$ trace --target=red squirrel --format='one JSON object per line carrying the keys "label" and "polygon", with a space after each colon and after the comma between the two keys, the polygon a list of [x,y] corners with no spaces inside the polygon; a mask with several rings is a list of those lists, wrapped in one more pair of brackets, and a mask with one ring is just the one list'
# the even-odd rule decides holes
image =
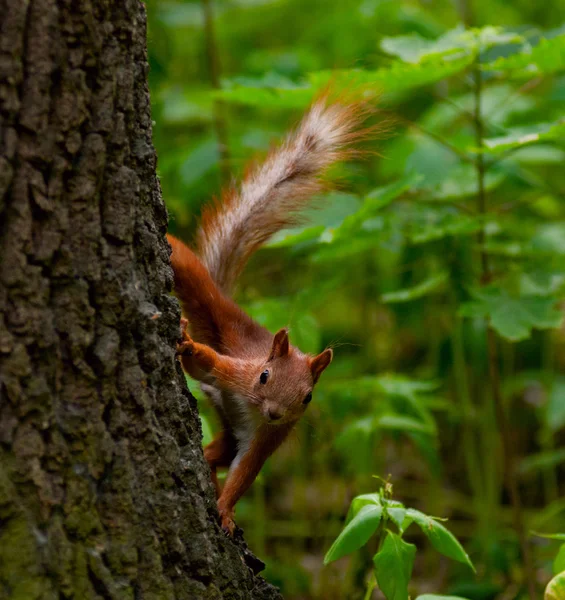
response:
{"label": "red squirrel", "polygon": [[[218,412],[224,430],[203,450],[216,490],[222,527],[227,534],[234,535],[234,505],[254,481],[267,458],[277,449],[303,414],[311,400],[314,386],[332,360],[332,349],[327,349],[315,356],[306,354],[290,344],[287,328],[273,335],[243,312],[230,297],[234,285],[249,257],[276,232],[296,222],[297,211],[304,207],[310,198],[328,187],[323,177],[331,165],[356,153],[350,146],[366,136],[368,130],[360,130],[359,126],[366,116],[367,106],[362,102],[329,101],[327,95],[315,101],[295,132],[289,135],[280,147],[271,151],[263,164],[250,169],[238,189],[234,187],[222,193],[221,201],[205,208],[197,235],[195,252],[172,235],[166,236],[172,248],[171,262],[174,273],[174,290],[182,306],[181,339],[177,351],[185,371],[199,382]],[[219,467],[230,467],[224,487],[220,489],[216,473]]]}

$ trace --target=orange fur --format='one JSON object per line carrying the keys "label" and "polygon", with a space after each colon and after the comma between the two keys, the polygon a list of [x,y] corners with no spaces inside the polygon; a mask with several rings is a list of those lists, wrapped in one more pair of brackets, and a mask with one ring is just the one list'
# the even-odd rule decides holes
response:
{"label": "orange fur", "polygon": [[[222,200],[204,211],[197,239],[197,253],[172,236],[167,236],[172,248],[171,262],[175,279],[175,290],[190,328],[190,335],[186,329],[187,322],[183,319],[178,353],[185,371],[198,380],[218,411],[225,430],[204,450],[218,496],[218,506],[223,528],[233,534],[234,506],[256,477],[265,461],[286,438],[310,401],[313,387],[332,360],[332,350],[328,349],[316,356],[309,356],[289,344],[288,330],[282,329],[274,336],[250,318],[227,296],[249,257],[276,232],[294,222],[298,211],[317,193],[326,187],[324,176],[329,166],[356,151],[349,146],[367,136],[367,130],[358,130],[367,110],[363,103],[329,102],[327,95],[315,102],[296,131],[278,149],[272,150],[263,164],[249,170],[239,190],[231,189],[222,195]],[[220,493],[216,471],[225,465],[230,467],[224,488]]]}

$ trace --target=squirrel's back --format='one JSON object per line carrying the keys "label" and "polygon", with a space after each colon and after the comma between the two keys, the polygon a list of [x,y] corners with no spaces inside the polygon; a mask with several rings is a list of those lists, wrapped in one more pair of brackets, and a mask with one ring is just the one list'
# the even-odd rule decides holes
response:
{"label": "squirrel's back", "polygon": [[356,152],[350,145],[366,137],[369,130],[358,129],[368,112],[367,105],[361,102],[335,101],[330,102],[327,95],[314,102],[295,132],[291,133],[279,147],[272,150],[262,164],[249,170],[239,188],[233,187],[223,193],[220,200],[205,208],[197,237],[196,252],[214,280],[225,293],[231,293],[235,282],[250,256],[276,232],[295,223],[298,211],[306,205],[310,198],[327,187],[323,177],[331,165],[350,156]]}

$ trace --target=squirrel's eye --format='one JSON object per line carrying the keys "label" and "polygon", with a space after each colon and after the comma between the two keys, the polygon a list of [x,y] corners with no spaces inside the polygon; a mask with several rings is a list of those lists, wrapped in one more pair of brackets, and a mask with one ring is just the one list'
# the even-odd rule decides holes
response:
{"label": "squirrel's eye", "polygon": [[303,401],[303,404],[306,405],[310,403],[312,399],[312,393],[310,392],[305,398]]}
{"label": "squirrel's eye", "polygon": [[262,384],[266,384],[269,374],[269,370],[267,369],[261,373],[260,378],[260,383]]}

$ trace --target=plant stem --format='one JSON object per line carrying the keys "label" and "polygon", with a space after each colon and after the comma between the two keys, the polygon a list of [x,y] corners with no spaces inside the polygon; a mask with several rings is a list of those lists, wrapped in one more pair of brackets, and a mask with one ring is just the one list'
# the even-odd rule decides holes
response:
{"label": "plant stem", "polygon": [[[214,15],[211,0],[202,0],[204,16],[204,31],[209,74],[212,87],[216,90],[221,89],[220,78],[221,69],[217,44],[214,26]],[[220,158],[220,173],[223,185],[230,180],[229,162],[229,150],[228,143],[227,124],[225,116],[225,107],[223,101],[217,100],[213,104],[214,126],[218,142],[218,147]]]}
{"label": "plant stem", "polygon": [[[482,79],[480,70],[477,65],[473,71],[474,87],[474,119],[475,135],[477,147],[481,150],[483,146],[484,132],[484,126],[481,113]],[[483,152],[478,151],[475,161],[478,188],[477,195],[477,212],[481,215],[487,214],[485,186],[485,176],[486,172]],[[488,261],[488,256],[485,250],[485,234],[484,225],[478,230],[478,243],[480,251],[481,273],[481,279],[483,283],[488,283],[490,276],[490,271]]]}
{"label": "plant stem", "polygon": [[369,600],[372,598],[373,592],[375,588],[377,585],[376,578],[374,572],[375,571],[372,571],[369,579],[366,592],[364,598],[364,600]]}
{"label": "plant stem", "polygon": [[[493,329],[489,326],[487,330],[488,361],[495,413],[498,427],[502,439],[504,474],[505,484],[511,500],[514,526],[518,536],[530,600],[536,600],[535,572],[524,524],[524,518],[515,469],[516,458],[514,452],[508,420],[502,396],[500,381],[498,349],[496,335]],[[483,146],[484,128],[481,110],[482,84],[482,74],[477,63],[473,71],[474,85],[474,108],[476,144],[480,151]],[[485,215],[487,211],[485,187],[485,175],[486,171],[483,153],[479,151],[476,158],[476,169],[478,189],[477,198],[477,210],[480,215]],[[478,239],[481,268],[481,280],[482,284],[488,284],[491,278],[488,256],[484,246],[485,240],[484,226],[478,231]]]}
{"label": "plant stem", "polygon": [[[545,411],[548,411],[551,396],[555,382],[555,376],[554,367],[555,357],[553,337],[552,332],[550,331],[544,333],[544,340],[542,360],[542,367],[545,375],[544,379],[546,383],[548,396],[546,403]],[[546,498],[546,505],[558,499],[558,492],[559,488],[557,471],[555,465],[543,470],[544,491]],[[549,452],[555,449],[553,433],[548,423],[547,414],[544,414],[544,419],[541,434],[541,445],[544,452]]]}
{"label": "plant stem", "polygon": [[525,530],[523,512],[515,469],[515,459],[509,425],[501,393],[498,366],[497,343],[495,332],[489,327],[488,334],[489,371],[492,387],[496,417],[502,440],[504,459],[504,470],[505,482],[511,499],[514,525],[518,536],[527,584],[528,593],[531,600],[535,600],[536,596],[535,573],[530,549]]}
{"label": "plant stem", "polygon": [[461,317],[456,316],[451,340],[454,360],[454,372],[457,395],[461,406],[463,419],[462,438],[468,478],[474,501],[477,506],[477,513],[480,517],[483,513],[478,505],[484,497],[484,488],[481,471],[477,460],[478,452],[473,430],[476,420],[475,416],[476,412],[472,402],[466,366]]}

